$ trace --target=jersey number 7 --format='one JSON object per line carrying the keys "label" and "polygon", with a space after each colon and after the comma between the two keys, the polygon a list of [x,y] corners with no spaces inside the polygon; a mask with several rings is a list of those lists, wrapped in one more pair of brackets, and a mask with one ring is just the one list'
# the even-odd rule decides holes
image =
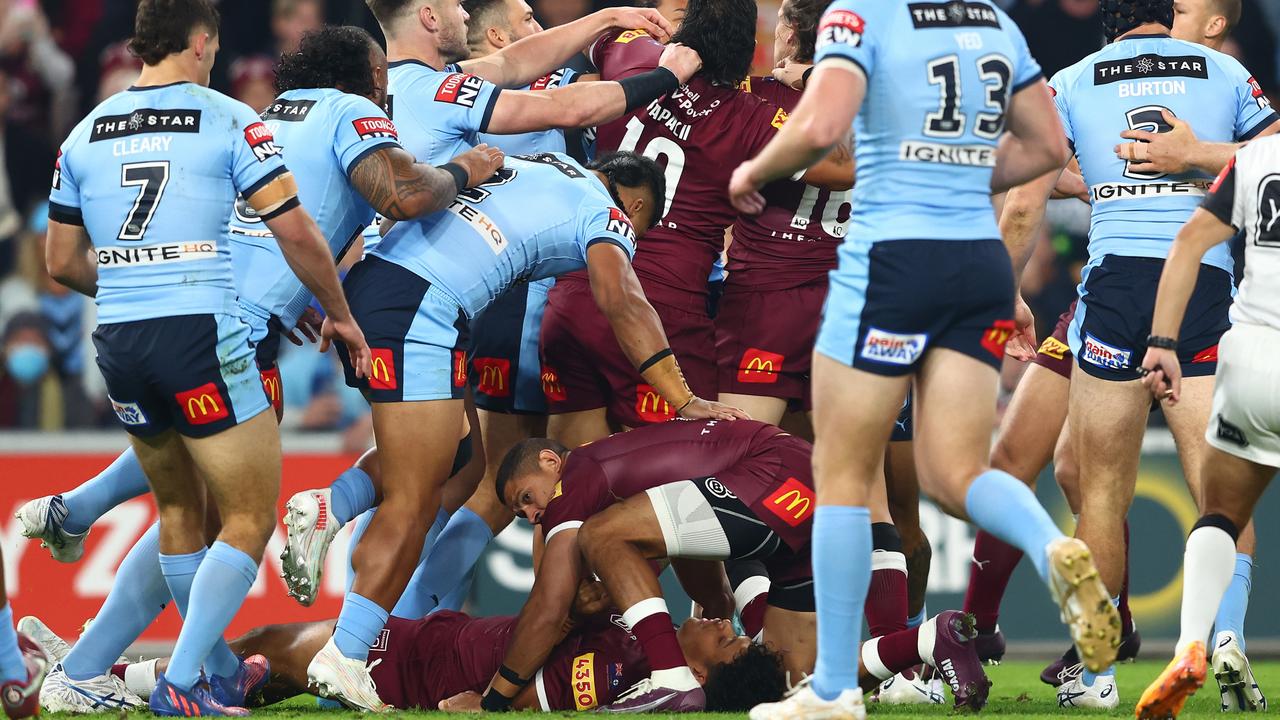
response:
{"label": "jersey number 7", "polygon": [[118,239],[125,241],[142,241],[156,208],[163,194],[170,176],[170,161],[157,161],[125,164],[121,166],[121,187],[138,187],[138,194],[118,234]]}

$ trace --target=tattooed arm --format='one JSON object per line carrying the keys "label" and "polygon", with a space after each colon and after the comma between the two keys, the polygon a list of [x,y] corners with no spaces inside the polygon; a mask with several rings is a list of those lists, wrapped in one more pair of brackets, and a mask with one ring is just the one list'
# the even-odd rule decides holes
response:
{"label": "tattooed arm", "polygon": [[[416,162],[412,155],[399,147],[386,147],[370,153],[353,168],[350,174],[352,184],[379,214],[393,220],[405,220],[433,213],[448,207],[460,190],[453,174],[447,170]],[[502,166],[503,156],[500,150],[480,145],[453,159],[451,163],[458,166],[467,176],[466,187],[470,187],[490,177]]]}

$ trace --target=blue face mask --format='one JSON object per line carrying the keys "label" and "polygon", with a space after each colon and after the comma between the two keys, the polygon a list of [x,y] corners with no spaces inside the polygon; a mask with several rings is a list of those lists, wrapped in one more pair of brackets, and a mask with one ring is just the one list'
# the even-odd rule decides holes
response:
{"label": "blue face mask", "polygon": [[6,365],[8,373],[21,385],[31,385],[45,374],[49,365],[49,359],[47,351],[38,345],[30,344],[22,344],[10,348],[6,353]]}

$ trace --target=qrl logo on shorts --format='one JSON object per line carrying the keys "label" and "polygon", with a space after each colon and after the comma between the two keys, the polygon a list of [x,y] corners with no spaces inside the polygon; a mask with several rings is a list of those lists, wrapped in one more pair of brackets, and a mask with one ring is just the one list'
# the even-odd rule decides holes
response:
{"label": "qrl logo on shorts", "polygon": [[387,348],[370,348],[372,359],[368,381],[370,389],[379,390],[393,390],[397,389],[398,384],[395,366],[393,351]]}
{"label": "qrl logo on shorts", "polygon": [[474,107],[484,82],[481,78],[471,74],[455,73],[448,76],[439,87],[434,98],[439,102],[445,102],[470,108]]}
{"label": "qrl logo on shorts", "polygon": [[927,342],[927,334],[900,334],[887,332],[876,328],[870,328],[867,334],[860,354],[865,359],[872,361],[905,366],[913,365],[924,352]]}
{"label": "qrl logo on shorts", "polygon": [[1085,361],[1105,369],[1119,370],[1127,368],[1130,364],[1133,351],[1112,346],[1100,341],[1090,334],[1086,333],[1084,339],[1081,358]]}
{"label": "qrl logo on shorts", "polygon": [[510,370],[510,360],[504,358],[478,357],[472,360],[474,370],[478,375],[477,391],[491,397],[509,397],[511,393]]}
{"label": "qrl logo on shorts", "polygon": [[636,412],[643,421],[653,423],[660,423],[674,418],[675,414],[669,403],[651,386],[646,384],[638,384],[637,389]]}
{"label": "qrl logo on shorts", "polygon": [[764,507],[778,517],[789,526],[795,527],[808,520],[812,517],[816,500],[813,490],[800,482],[795,478],[790,478],[764,500]]}
{"label": "qrl logo on shorts", "polygon": [[785,358],[783,355],[755,348],[748,348],[744,353],[741,359],[737,379],[738,383],[776,383],[783,366]]}
{"label": "qrl logo on shorts", "polygon": [[209,424],[229,417],[229,409],[225,400],[214,383],[210,382],[191,390],[175,394],[175,399],[190,424],[195,425]]}
{"label": "qrl logo on shorts", "polygon": [[137,426],[146,425],[148,421],[145,414],[137,403],[130,402],[126,403],[119,402],[107,396],[110,402],[113,410],[122,423],[131,426]]}

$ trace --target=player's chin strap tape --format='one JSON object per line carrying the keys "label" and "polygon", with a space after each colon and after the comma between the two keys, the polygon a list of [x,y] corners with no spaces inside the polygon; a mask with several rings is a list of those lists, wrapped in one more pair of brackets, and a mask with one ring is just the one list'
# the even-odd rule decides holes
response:
{"label": "player's chin strap tape", "polygon": [[696,398],[687,383],[672,351],[668,348],[657,353],[640,365],[639,371],[646,383],[659,393],[674,410],[677,415]]}
{"label": "player's chin strap tape", "polygon": [[461,193],[467,186],[469,179],[469,173],[457,163],[449,162],[436,167],[439,169],[448,172],[452,177],[455,183],[457,193]]}
{"label": "player's chin strap tape", "polygon": [[629,113],[641,107],[662,96],[675,91],[680,87],[680,81],[672,71],[663,67],[658,67],[651,71],[635,75],[618,81],[624,92],[626,103],[626,112]]}

